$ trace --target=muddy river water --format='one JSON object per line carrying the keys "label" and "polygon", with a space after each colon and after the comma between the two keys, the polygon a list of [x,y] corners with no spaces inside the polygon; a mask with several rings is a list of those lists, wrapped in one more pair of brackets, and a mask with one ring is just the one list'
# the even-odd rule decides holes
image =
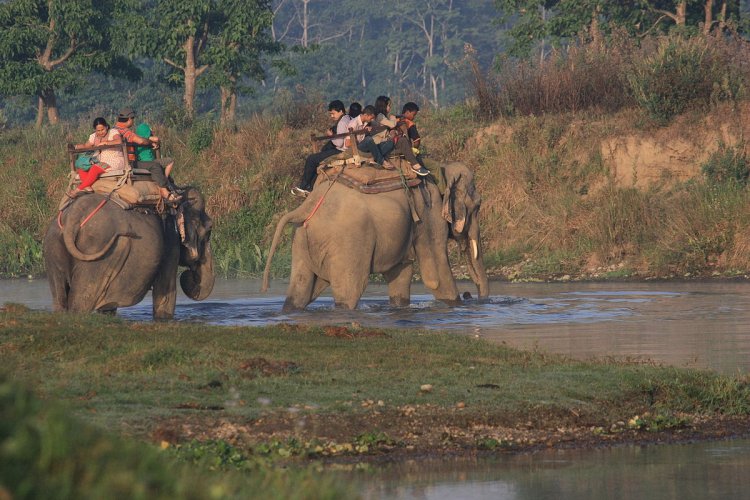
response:
{"label": "muddy river water", "polygon": [[[401,309],[389,308],[385,286],[372,283],[356,312],[335,311],[330,297],[323,297],[303,313],[281,314],[285,284],[277,280],[268,294],[260,294],[257,280],[221,280],[208,300],[197,304],[180,295],[175,319],[229,325],[259,325],[283,322],[340,323],[357,322],[365,326],[426,328],[474,336],[515,347],[559,353],[576,358],[611,356],[715,370],[729,375],[750,373],[750,283],[745,281],[515,284],[492,282],[490,300],[480,302],[469,300],[460,307],[449,308],[437,303],[419,286],[414,286],[412,307]],[[616,448],[584,451],[551,451],[478,461],[417,462],[383,468],[359,478],[367,498],[451,499],[456,498],[528,499],[557,498],[750,498],[750,440],[736,440],[698,444]],[[15,302],[42,309],[51,308],[47,284],[42,280],[0,281],[0,303]],[[120,316],[136,320],[150,320],[150,301],[119,311]],[[459,289],[474,292],[473,286],[463,282]]]}

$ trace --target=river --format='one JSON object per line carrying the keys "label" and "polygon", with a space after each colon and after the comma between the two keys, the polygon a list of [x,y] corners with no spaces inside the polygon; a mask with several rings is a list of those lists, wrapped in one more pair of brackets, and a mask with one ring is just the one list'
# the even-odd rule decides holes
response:
{"label": "river", "polygon": [[[330,297],[322,297],[302,313],[282,314],[285,283],[276,281],[268,294],[260,293],[258,280],[219,280],[210,299],[196,304],[180,294],[175,319],[225,325],[262,325],[286,322],[324,324],[356,322],[365,326],[417,328],[454,332],[516,347],[558,353],[574,358],[608,357],[648,360],[658,363],[709,369],[728,374],[746,375],[750,370],[750,283],[743,281],[604,283],[491,283],[491,298],[485,301],[468,300],[461,307],[449,308],[435,301],[420,285],[415,285],[410,308],[390,308],[385,285],[371,284],[356,311],[336,311]],[[484,460],[397,464],[359,477],[366,498],[432,499],[465,498],[521,499],[566,498],[750,498],[750,440],[642,447],[630,446],[584,451],[556,450]],[[0,303],[15,302],[39,309],[51,309],[50,295],[45,280],[9,280],[0,282]],[[138,305],[120,310],[119,315],[132,320],[150,320],[150,298]],[[460,283],[460,290],[475,291],[470,283]]]}

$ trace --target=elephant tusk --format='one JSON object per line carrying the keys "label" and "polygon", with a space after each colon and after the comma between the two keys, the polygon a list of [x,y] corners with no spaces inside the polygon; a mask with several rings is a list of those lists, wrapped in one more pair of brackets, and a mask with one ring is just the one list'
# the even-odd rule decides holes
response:
{"label": "elephant tusk", "polygon": [[478,257],[478,249],[477,240],[473,239],[470,240],[472,251],[473,258],[475,261]]}

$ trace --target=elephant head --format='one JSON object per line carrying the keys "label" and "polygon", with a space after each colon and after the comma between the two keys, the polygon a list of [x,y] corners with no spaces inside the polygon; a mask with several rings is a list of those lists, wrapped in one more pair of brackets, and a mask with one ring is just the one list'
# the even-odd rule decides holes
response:
{"label": "elephant head", "polygon": [[444,167],[446,187],[443,199],[443,217],[450,225],[450,237],[455,239],[466,259],[469,274],[472,280],[476,284],[480,298],[486,298],[489,294],[488,280],[483,261],[478,213],[481,205],[481,197],[476,189],[473,174],[469,168],[460,163],[451,163]]}
{"label": "elephant head", "polygon": [[193,300],[203,300],[211,293],[215,280],[215,275],[213,269],[213,260],[210,242],[210,237],[212,229],[212,221],[205,210],[205,202],[199,191],[194,188],[188,188],[185,192],[184,197],[186,201],[181,207],[184,224],[184,235],[180,249],[180,264],[189,268],[180,275],[180,284],[185,294]]}

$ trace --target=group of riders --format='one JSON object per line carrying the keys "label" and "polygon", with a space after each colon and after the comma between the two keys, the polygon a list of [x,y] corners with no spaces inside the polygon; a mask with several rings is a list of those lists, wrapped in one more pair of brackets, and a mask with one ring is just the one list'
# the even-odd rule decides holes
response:
{"label": "group of riders", "polygon": [[[94,132],[90,135],[86,143],[69,145],[70,150],[77,151],[104,146],[121,146],[94,150],[94,154],[86,157],[86,162],[76,162],[76,169],[81,181],[79,185],[66,193],[68,197],[75,198],[83,194],[95,192],[92,186],[102,173],[110,171],[125,171],[128,163],[134,168],[147,170],[156,184],[165,203],[172,205],[181,202],[181,195],[173,191],[169,178],[174,162],[171,158],[157,158],[156,152],[160,146],[160,139],[152,133],[150,126],[145,123],[138,124],[134,131],[135,112],[129,107],[119,111],[115,124],[112,128],[103,117],[97,117],[93,123]],[[127,157],[123,150],[122,143],[126,143]]]}
{"label": "group of riders", "polygon": [[[352,133],[359,152],[371,153],[374,163],[380,168],[393,171],[397,167],[387,159],[392,153],[403,157],[417,175],[426,176],[430,173],[425,167],[419,148],[421,139],[414,121],[420,107],[412,101],[404,104],[401,115],[391,115],[391,99],[386,96],[379,96],[373,105],[362,106],[356,102],[352,103],[347,111],[341,100],[330,101],[328,111],[333,124],[325,133],[329,139],[319,151],[308,156],[305,162],[302,179],[292,191],[296,196],[306,197],[313,188],[319,165],[332,156],[352,150]],[[135,112],[127,106],[118,113],[115,125],[111,127],[103,117],[97,117],[93,123],[94,131],[84,144],[69,144],[70,150],[79,152],[95,148],[95,152],[82,163],[76,162],[76,169],[81,182],[66,194],[71,198],[94,192],[92,185],[105,171],[125,171],[128,164],[133,168],[147,170],[158,187],[165,204],[175,205],[181,201],[181,195],[174,191],[169,179],[174,162],[171,158],[158,158],[155,152],[160,148],[160,140],[146,123],[140,123],[134,130]],[[123,153],[122,143],[126,143],[127,154]],[[99,148],[101,146],[117,146],[121,147]]]}
{"label": "group of riders", "polygon": [[421,139],[414,120],[420,108],[415,102],[408,102],[403,106],[401,115],[391,115],[391,99],[386,96],[379,96],[373,105],[362,106],[356,102],[352,103],[347,111],[342,101],[336,100],[329,103],[328,110],[333,124],[325,133],[330,138],[319,151],[308,156],[305,162],[302,177],[298,185],[292,188],[292,194],[305,198],[313,188],[317,174],[318,166],[327,159],[335,155],[352,150],[351,135],[355,138],[358,151],[370,153],[378,167],[388,170],[393,170],[397,168],[387,158],[393,153],[403,157],[417,175],[424,176],[429,175],[420,154],[419,148]]}

